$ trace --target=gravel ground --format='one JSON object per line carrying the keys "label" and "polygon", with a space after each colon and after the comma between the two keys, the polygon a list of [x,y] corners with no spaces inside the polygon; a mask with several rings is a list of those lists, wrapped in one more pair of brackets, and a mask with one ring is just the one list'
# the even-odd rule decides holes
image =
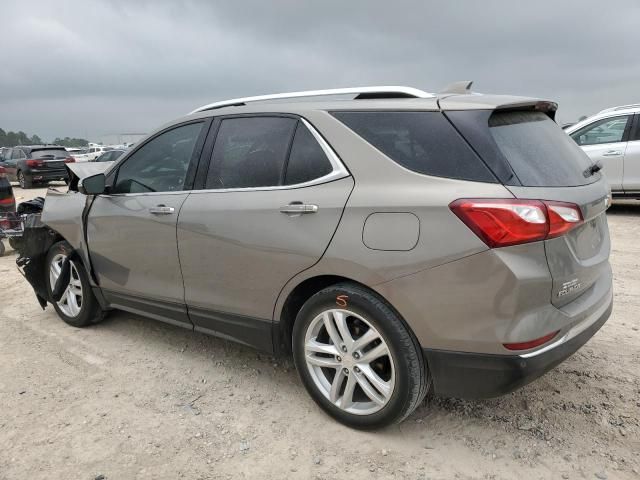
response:
{"label": "gravel ground", "polygon": [[[362,433],[341,426],[322,413],[305,393],[290,359],[276,359],[226,341],[194,333],[124,312],[113,312],[104,323],[88,329],[73,329],[58,319],[52,307],[42,312],[27,284],[15,269],[15,255],[10,251],[0,262],[0,479],[224,479],[228,478],[301,479],[407,478],[414,479],[510,479],[514,478],[611,479],[640,478],[640,328],[637,311],[640,304],[640,203],[626,202],[612,206],[609,216],[613,244],[612,261],[615,274],[615,303],[613,315],[599,333],[575,355],[533,384],[502,398],[484,401],[466,401],[450,398],[430,398],[402,424],[376,433]],[[16,197],[24,199],[43,193],[43,189],[24,192],[16,188]]]}

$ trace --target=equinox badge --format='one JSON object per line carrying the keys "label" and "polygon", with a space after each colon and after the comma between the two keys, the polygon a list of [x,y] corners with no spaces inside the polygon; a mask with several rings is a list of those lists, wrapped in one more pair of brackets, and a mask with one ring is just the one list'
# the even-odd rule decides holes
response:
{"label": "equinox badge", "polygon": [[578,290],[582,287],[581,283],[579,283],[577,278],[574,279],[568,282],[563,283],[561,289],[558,293],[558,297],[561,297],[569,294],[574,292]]}

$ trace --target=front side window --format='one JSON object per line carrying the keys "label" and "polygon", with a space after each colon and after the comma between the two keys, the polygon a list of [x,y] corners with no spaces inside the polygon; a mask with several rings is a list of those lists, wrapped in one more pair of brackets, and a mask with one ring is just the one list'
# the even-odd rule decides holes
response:
{"label": "front side window", "polygon": [[241,117],[222,120],[217,134],[206,183],[206,189],[252,188],[276,186],[280,185],[290,144],[297,123],[297,119],[281,117]]}
{"label": "front side window", "polygon": [[111,193],[138,193],[179,191],[183,189],[187,173],[194,151],[196,144],[204,123],[200,122],[181,126],[165,132],[155,137],[143,145],[122,164],[118,171],[116,181]]}
{"label": "front side window", "polygon": [[623,139],[624,133],[631,116],[618,116],[597,121],[571,134],[571,138],[580,146],[603,144],[621,142]]}

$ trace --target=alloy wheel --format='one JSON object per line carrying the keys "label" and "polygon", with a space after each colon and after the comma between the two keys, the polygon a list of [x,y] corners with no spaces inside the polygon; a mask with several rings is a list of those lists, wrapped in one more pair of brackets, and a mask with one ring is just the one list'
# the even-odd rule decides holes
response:
{"label": "alloy wheel", "polygon": [[386,341],[377,329],[361,315],[345,309],[331,309],[323,312],[313,319],[306,331],[304,348],[306,365],[316,387],[335,406],[349,413],[359,415],[369,415],[380,411],[389,401],[393,393],[395,384],[395,368],[393,358]]}
{"label": "alloy wheel", "polygon": [[[82,307],[83,296],[82,283],[77,269],[73,261],[70,261],[70,270],[69,281],[61,298],[57,303],[60,310],[67,316],[72,318],[79,315]],[[49,280],[52,291],[53,290],[61,273],[62,265],[66,257],[62,253],[54,256],[51,262],[49,272]]]}

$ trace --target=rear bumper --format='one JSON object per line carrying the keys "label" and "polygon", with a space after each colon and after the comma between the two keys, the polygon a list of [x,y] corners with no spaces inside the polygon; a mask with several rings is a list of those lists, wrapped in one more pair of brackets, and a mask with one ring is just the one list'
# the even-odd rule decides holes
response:
{"label": "rear bumper", "polygon": [[534,352],[518,355],[483,354],[427,349],[423,351],[434,381],[435,394],[466,398],[491,398],[511,392],[531,382],[559,364],[574,353],[596,333],[608,319],[612,310],[612,298],[606,305],[604,311],[597,316],[595,320],[583,330],[570,338],[566,335],[559,340]]}
{"label": "rear bumper", "polygon": [[29,177],[35,181],[45,181],[60,180],[64,180],[68,178],[68,174],[66,168],[61,170],[45,171],[47,170],[36,171],[32,170],[28,172],[25,172],[25,176]]}

